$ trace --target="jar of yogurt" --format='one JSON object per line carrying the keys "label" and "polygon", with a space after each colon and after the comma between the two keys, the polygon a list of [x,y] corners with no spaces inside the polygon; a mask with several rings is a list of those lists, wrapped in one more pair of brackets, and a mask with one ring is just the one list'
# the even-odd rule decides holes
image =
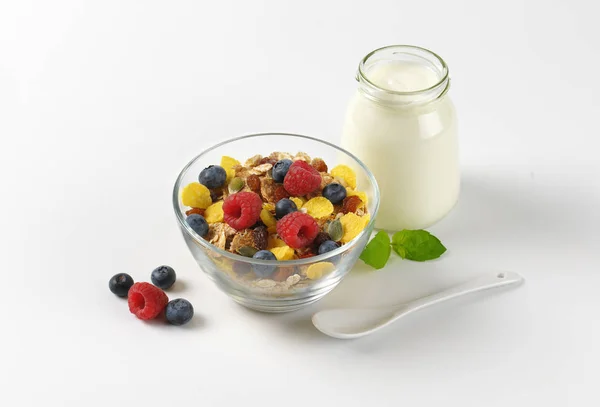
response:
{"label": "jar of yogurt", "polygon": [[458,200],[460,182],[456,114],[448,93],[450,85],[449,70],[443,59],[431,51],[413,46],[398,45],[385,47],[371,52],[360,62],[357,74],[358,88],[348,106],[342,136],[342,146],[361,159],[375,175],[381,191],[380,209],[376,220],[376,228],[388,230],[417,229],[429,227],[447,215]]}

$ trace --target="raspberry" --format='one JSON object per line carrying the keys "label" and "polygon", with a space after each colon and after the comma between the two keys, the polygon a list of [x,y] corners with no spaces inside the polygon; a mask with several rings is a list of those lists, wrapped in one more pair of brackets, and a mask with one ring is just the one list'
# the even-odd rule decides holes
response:
{"label": "raspberry", "polygon": [[325,162],[320,158],[314,158],[311,163],[312,167],[314,168],[319,172],[327,172],[328,170],[328,168]]}
{"label": "raspberry", "polygon": [[316,221],[310,215],[300,212],[292,212],[281,219],[277,224],[277,232],[284,242],[289,246],[296,249],[306,247],[311,244],[319,232],[319,227]]}
{"label": "raspberry", "polygon": [[169,301],[167,296],[160,288],[156,287],[149,283],[145,282],[137,282],[129,289],[128,296],[128,303],[130,311],[140,319],[145,320],[155,319],[163,310]]}
{"label": "raspberry", "polygon": [[254,192],[259,193],[261,189],[261,185],[260,180],[258,176],[253,174],[254,175],[249,175],[246,180],[246,183],[250,190]]}
{"label": "raspberry", "polygon": [[275,189],[274,196],[274,202],[276,203],[282,199],[290,197],[289,196],[289,194],[284,187],[280,185]]}
{"label": "raspberry", "polygon": [[321,183],[321,176],[319,172],[309,164],[301,160],[297,160],[291,165],[284,179],[284,186],[288,193],[294,196],[302,196],[311,193],[320,187]]}
{"label": "raspberry", "polygon": [[185,212],[186,216],[188,216],[192,214],[197,214],[203,216],[204,216],[205,210],[206,209],[198,208],[193,208]]}
{"label": "raspberry", "polygon": [[358,196],[354,195],[353,196],[349,196],[347,197],[343,200],[342,213],[346,214],[352,212],[356,212],[358,208],[362,205],[362,201]]}
{"label": "raspberry", "polygon": [[253,225],[258,221],[262,207],[262,200],[255,192],[238,192],[227,197],[224,202],[223,206],[224,218],[225,222],[234,229],[239,230],[247,228]]}

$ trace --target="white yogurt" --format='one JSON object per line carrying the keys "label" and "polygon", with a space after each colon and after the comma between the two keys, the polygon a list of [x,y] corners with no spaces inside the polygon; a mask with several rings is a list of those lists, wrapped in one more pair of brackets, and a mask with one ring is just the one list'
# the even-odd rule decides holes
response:
{"label": "white yogurt", "polygon": [[[359,75],[359,89],[351,100],[347,112],[342,138],[342,146],[360,158],[376,176],[381,192],[381,204],[375,227],[389,230],[416,229],[428,227],[440,220],[452,209],[458,199],[460,183],[455,109],[447,94],[448,81],[434,89],[421,92],[438,84],[444,79],[444,71],[439,71],[425,59],[412,58],[407,60],[383,60],[370,64],[366,60]],[[399,53],[390,54],[396,59]]]}

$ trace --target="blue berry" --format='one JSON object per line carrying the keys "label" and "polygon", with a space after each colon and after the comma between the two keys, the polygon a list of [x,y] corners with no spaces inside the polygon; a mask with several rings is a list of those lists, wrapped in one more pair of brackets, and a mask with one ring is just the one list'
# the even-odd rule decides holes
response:
{"label": "blue berry", "polygon": [[164,290],[170,288],[175,282],[176,278],[176,274],[173,268],[169,266],[164,265],[158,267],[152,271],[151,276],[151,280],[154,285]]}
{"label": "blue berry", "polygon": [[289,159],[284,159],[279,161],[273,166],[272,173],[273,180],[278,183],[283,183],[285,176],[293,162]]}
{"label": "blue berry", "polygon": [[[252,267],[255,274],[259,277],[264,278],[269,276],[275,272],[276,266],[254,264]],[[267,260],[271,260],[275,261],[276,259],[275,255],[271,252],[267,250],[260,250],[253,255],[253,259]]]}
{"label": "blue berry", "polygon": [[173,325],[183,325],[190,321],[194,314],[194,310],[192,304],[188,301],[184,299],[178,298],[180,299],[175,299],[169,302],[168,303],[165,310],[165,315],[168,322]]}
{"label": "blue berry", "polygon": [[207,222],[204,217],[198,214],[190,214],[186,219],[186,221],[191,228],[200,236],[204,236],[208,233],[209,227]]}
{"label": "blue berry", "polygon": [[214,189],[223,186],[226,180],[227,176],[226,172],[223,167],[216,165],[211,165],[206,168],[202,170],[199,176],[199,183],[204,185],[210,189]]}
{"label": "blue berry", "polygon": [[320,245],[318,249],[318,255],[323,254],[331,251],[336,249],[340,247],[339,244],[331,240],[327,240]]}
{"label": "blue berry", "polygon": [[347,194],[346,189],[341,185],[337,183],[332,183],[324,187],[322,195],[326,198],[333,204],[338,204],[342,202],[346,198]]}
{"label": "blue berry", "polygon": [[109,281],[109,288],[112,293],[120,297],[127,297],[129,290],[134,283],[134,281],[131,276],[125,273],[120,273],[113,276]]}
{"label": "blue berry", "polygon": [[298,211],[297,206],[294,202],[289,199],[285,198],[283,198],[278,201],[275,206],[275,216],[278,220],[282,218],[286,215],[293,212]]}

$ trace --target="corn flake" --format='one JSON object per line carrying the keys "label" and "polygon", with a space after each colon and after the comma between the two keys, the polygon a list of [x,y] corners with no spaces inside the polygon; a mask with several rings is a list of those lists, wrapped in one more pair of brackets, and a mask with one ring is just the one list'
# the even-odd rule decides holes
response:
{"label": "corn flake", "polygon": [[224,168],[227,174],[227,178],[226,181],[229,182],[234,176],[235,178],[235,171],[232,167],[240,165],[240,162],[234,158],[227,156],[222,156],[220,166]]}
{"label": "corn flake", "polygon": [[209,189],[205,186],[197,182],[193,182],[184,187],[182,191],[182,203],[187,206],[195,208],[199,208],[204,209],[208,208],[212,203]]}
{"label": "corn flake", "polygon": [[266,209],[264,207],[261,211],[260,216],[261,221],[269,228],[270,227],[275,227],[277,222],[273,214]]}
{"label": "corn flake", "polygon": [[222,208],[224,201],[219,201],[207,207],[204,216],[206,220],[209,224],[212,223],[223,222],[224,218],[224,213]]}
{"label": "corn flake", "polygon": [[302,208],[302,207],[306,201],[303,200],[303,199],[296,197],[290,197],[292,198],[288,198],[296,204],[297,208],[298,209]]}
{"label": "corn flake", "polygon": [[348,187],[352,188],[352,189],[356,188],[357,183],[356,182],[356,175],[354,171],[349,167],[345,165],[338,165],[331,170],[330,173],[334,178],[340,178],[344,180]]}
{"label": "corn flake", "polygon": [[306,209],[308,214],[314,218],[318,219],[327,217],[333,213],[334,209],[333,205],[327,198],[321,197],[316,197],[311,199],[302,206],[303,209]]}
{"label": "corn flake", "polygon": [[306,275],[309,279],[314,280],[318,279],[330,273],[336,269],[333,263],[327,262],[319,262],[309,266],[306,271]]}
{"label": "corn flake", "polygon": [[340,242],[347,243],[352,240],[365,228],[369,221],[370,217],[366,215],[362,217],[350,212],[350,213],[344,215],[340,218],[343,228],[343,234]]}
{"label": "corn flake", "polygon": [[287,246],[285,242],[282,240],[272,236],[269,236],[267,246],[268,250],[278,247],[282,247]]}
{"label": "corn flake", "polygon": [[295,253],[294,249],[286,245],[287,246],[275,247],[271,248],[270,251],[274,254],[278,261],[282,261],[291,260],[293,259]]}

